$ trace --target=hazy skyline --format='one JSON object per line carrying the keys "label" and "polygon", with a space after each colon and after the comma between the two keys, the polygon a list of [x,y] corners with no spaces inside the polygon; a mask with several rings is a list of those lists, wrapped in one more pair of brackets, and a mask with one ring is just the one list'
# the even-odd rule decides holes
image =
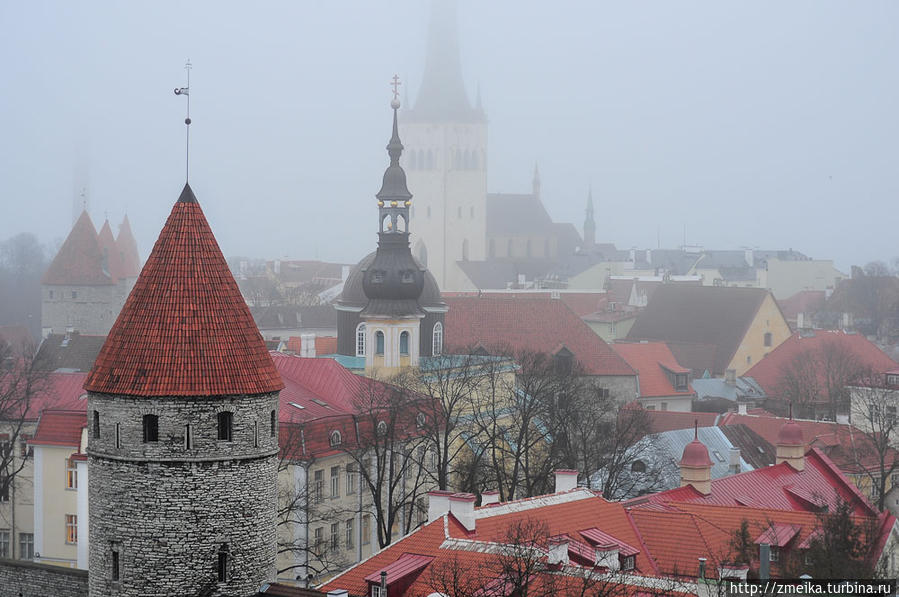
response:
{"label": "hazy skyline", "polygon": [[[817,258],[834,258],[840,268],[899,255],[895,244],[899,83],[899,6],[890,2],[622,3],[460,2],[458,11],[463,73],[472,100],[479,83],[489,121],[488,188],[490,192],[529,192],[534,161],[540,164],[544,202],[553,218],[582,227],[587,189],[591,183],[597,208],[597,239],[626,247],[680,246],[685,223],[688,243],[714,248],[795,248]],[[151,4],[32,2],[0,5],[0,50],[6,58],[0,102],[0,187],[7,217],[0,219],[0,239],[28,230],[48,244],[68,234],[77,179],[90,178],[91,216],[99,229],[107,211],[115,231],[126,210],[145,259],[184,182],[184,100],[171,92],[185,84],[183,62],[191,59],[191,183],[226,255],[304,258],[356,262],[376,245],[375,197],[387,159],[384,149],[390,130],[389,79],[396,71],[413,103],[423,69],[429,2],[407,0],[388,3],[155,3]]]}

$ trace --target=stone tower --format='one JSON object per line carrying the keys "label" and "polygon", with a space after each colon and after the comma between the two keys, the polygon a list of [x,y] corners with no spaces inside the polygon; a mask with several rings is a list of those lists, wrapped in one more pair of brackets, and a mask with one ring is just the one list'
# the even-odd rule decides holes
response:
{"label": "stone tower", "polygon": [[185,185],[84,386],[88,393],[89,546],[90,596],[187,595],[254,596],[263,583],[275,579],[278,428],[278,396],[283,384],[191,188]]}
{"label": "stone tower", "polygon": [[414,107],[404,115],[401,131],[406,143],[403,165],[408,173],[410,187],[415,190],[416,204],[411,212],[413,252],[420,262],[431,270],[442,290],[459,289],[461,273],[455,262],[462,260],[482,261],[486,257],[487,135],[487,119],[480,105],[471,106],[463,82],[459,53],[455,0],[433,0],[424,73]]}
{"label": "stone tower", "polygon": [[378,249],[366,257],[350,272],[336,307],[338,311],[338,353],[350,356],[364,357],[366,372],[390,372],[405,367],[418,365],[420,357],[437,355],[442,352],[444,315],[447,310],[434,277],[423,264],[414,258],[410,246],[410,219],[412,196],[407,186],[405,170],[399,164],[404,149],[399,137],[397,111],[400,103],[396,99],[392,102],[393,114],[392,136],[387,146],[390,163],[383,176],[382,186],[376,196],[378,209]]}

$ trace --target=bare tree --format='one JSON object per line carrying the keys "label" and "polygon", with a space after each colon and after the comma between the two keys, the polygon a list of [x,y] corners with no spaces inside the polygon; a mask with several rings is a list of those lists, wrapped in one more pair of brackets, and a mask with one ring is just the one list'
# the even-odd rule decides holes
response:
{"label": "bare tree", "polygon": [[843,431],[845,437],[842,443],[849,446],[848,455],[854,464],[866,475],[873,490],[872,495],[879,510],[884,511],[887,490],[891,485],[892,474],[899,472],[899,413],[899,390],[885,385],[885,375],[870,372],[856,380],[858,384],[851,388],[852,398],[852,409],[851,413],[853,426]]}
{"label": "bare tree", "polygon": [[402,536],[424,521],[423,498],[432,486],[429,481],[434,475],[427,470],[427,443],[416,425],[415,415],[424,408],[417,402],[424,399],[408,390],[410,383],[405,379],[395,379],[396,383],[385,383],[375,379],[366,378],[354,400],[355,442],[346,444],[343,448],[360,472],[361,486],[371,499],[371,506],[376,527],[378,544],[382,548],[390,544],[397,535]]}
{"label": "bare tree", "polygon": [[[356,510],[324,503],[322,489],[309,480],[309,472],[316,463],[315,455],[307,454],[305,448],[306,427],[301,423],[280,424],[279,442],[280,446],[278,473],[279,481],[277,511],[278,543],[278,556],[286,559],[286,565],[279,565],[278,573],[293,572],[299,580],[318,577],[344,569],[350,563],[340,550],[333,549],[329,542],[323,537],[319,540],[309,534],[312,529],[325,526],[355,514]],[[303,471],[297,476],[297,467]]]}
{"label": "bare tree", "polygon": [[39,337],[40,331],[41,297],[40,280],[47,266],[44,249],[39,243],[35,236],[29,233],[21,233],[0,243],[0,325],[11,324],[25,324],[34,338]]}
{"label": "bare tree", "polygon": [[850,398],[849,386],[858,379],[867,375],[867,370],[856,354],[844,344],[837,341],[823,342],[820,347],[799,352],[791,361],[784,364],[780,371],[777,387],[778,396],[782,401],[791,403],[798,408],[798,416],[816,418],[823,417],[829,420],[836,420],[836,415],[848,413]]}

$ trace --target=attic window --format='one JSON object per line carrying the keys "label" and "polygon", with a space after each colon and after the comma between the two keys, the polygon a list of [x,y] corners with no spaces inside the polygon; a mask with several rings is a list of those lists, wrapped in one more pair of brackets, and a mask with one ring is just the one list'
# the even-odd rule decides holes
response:
{"label": "attic window", "polygon": [[724,458],[719,451],[715,450],[713,450],[712,455],[720,462],[725,462]]}
{"label": "attic window", "polygon": [[333,430],[330,434],[329,439],[329,443],[331,447],[335,447],[342,444],[342,438],[341,433],[337,430]]}
{"label": "attic window", "polygon": [[388,427],[386,422],[382,420],[377,423],[377,434],[383,436],[387,434]]}
{"label": "attic window", "polygon": [[633,570],[635,566],[635,555],[625,556],[621,557],[620,562],[621,566],[621,570],[627,571],[629,570]]}
{"label": "attic window", "polygon": [[301,410],[305,409],[305,407],[297,403],[293,402],[288,402],[289,405]]}
{"label": "attic window", "polygon": [[327,403],[321,400],[316,398],[312,398],[311,401],[319,405],[324,407],[328,407]]}

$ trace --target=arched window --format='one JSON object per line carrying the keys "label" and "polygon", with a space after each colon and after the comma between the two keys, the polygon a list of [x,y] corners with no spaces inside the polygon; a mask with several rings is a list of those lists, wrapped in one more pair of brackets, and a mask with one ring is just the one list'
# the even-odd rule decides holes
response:
{"label": "arched window", "polygon": [[399,347],[400,354],[404,356],[409,356],[409,333],[405,331],[400,334]]}
{"label": "arched window", "polygon": [[383,436],[387,434],[388,428],[387,424],[386,422],[382,420],[377,423],[377,434]]}
{"label": "arched window", "polygon": [[419,412],[416,416],[416,425],[418,429],[424,428],[427,422],[427,417],[425,413]]}
{"label": "arched window", "polygon": [[646,471],[646,464],[641,460],[635,460],[631,466],[631,472],[642,473]]}
{"label": "arched window", "polygon": [[366,340],[366,326],[364,322],[357,325],[356,330],[356,344],[355,353],[357,357],[365,356]]}
{"label": "arched window", "polygon": [[441,322],[436,322],[433,329],[432,340],[432,355],[435,356],[442,354],[443,342],[443,326]]}
{"label": "arched window", "polygon": [[380,231],[383,232],[387,231],[392,230],[392,225],[389,214],[382,219]]}
{"label": "arched window", "polygon": [[335,447],[342,444],[342,438],[341,433],[337,430],[333,430],[330,434],[329,439],[329,443],[331,447]]}
{"label": "arched window", "polygon": [[232,441],[232,434],[233,414],[229,411],[222,411],[217,414],[217,419],[218,439],[225,441]]}
{"label": "arched window", "polygon": [[143,417],[143,443],[158,442],[158,416],[154,414],[145,414]]}
{"label": "arched window", "polygon": [[406,218],[402,215],[397,215],[397,232],[406,232],[407,230]]}
{"label": "arched window", "polygon": [[[418,255],[419,260],[424,267],[428,267],[428,252],[426,247],[423,243],[419,246]],[[430,206],[428,209],[428,215],[430,215]]]}
{"label": "arched window", "polygon": [[464,261],[468,261],[469,251],[469,247],[468,240],[464,238],[462,245],[462,260]]}
{"label": "arched window", "polygon": [[377,331],[375,335],[376,343],[376,349],[375,353],[378,355],[384,355],[385,341],[384,333],[381,331]]}

